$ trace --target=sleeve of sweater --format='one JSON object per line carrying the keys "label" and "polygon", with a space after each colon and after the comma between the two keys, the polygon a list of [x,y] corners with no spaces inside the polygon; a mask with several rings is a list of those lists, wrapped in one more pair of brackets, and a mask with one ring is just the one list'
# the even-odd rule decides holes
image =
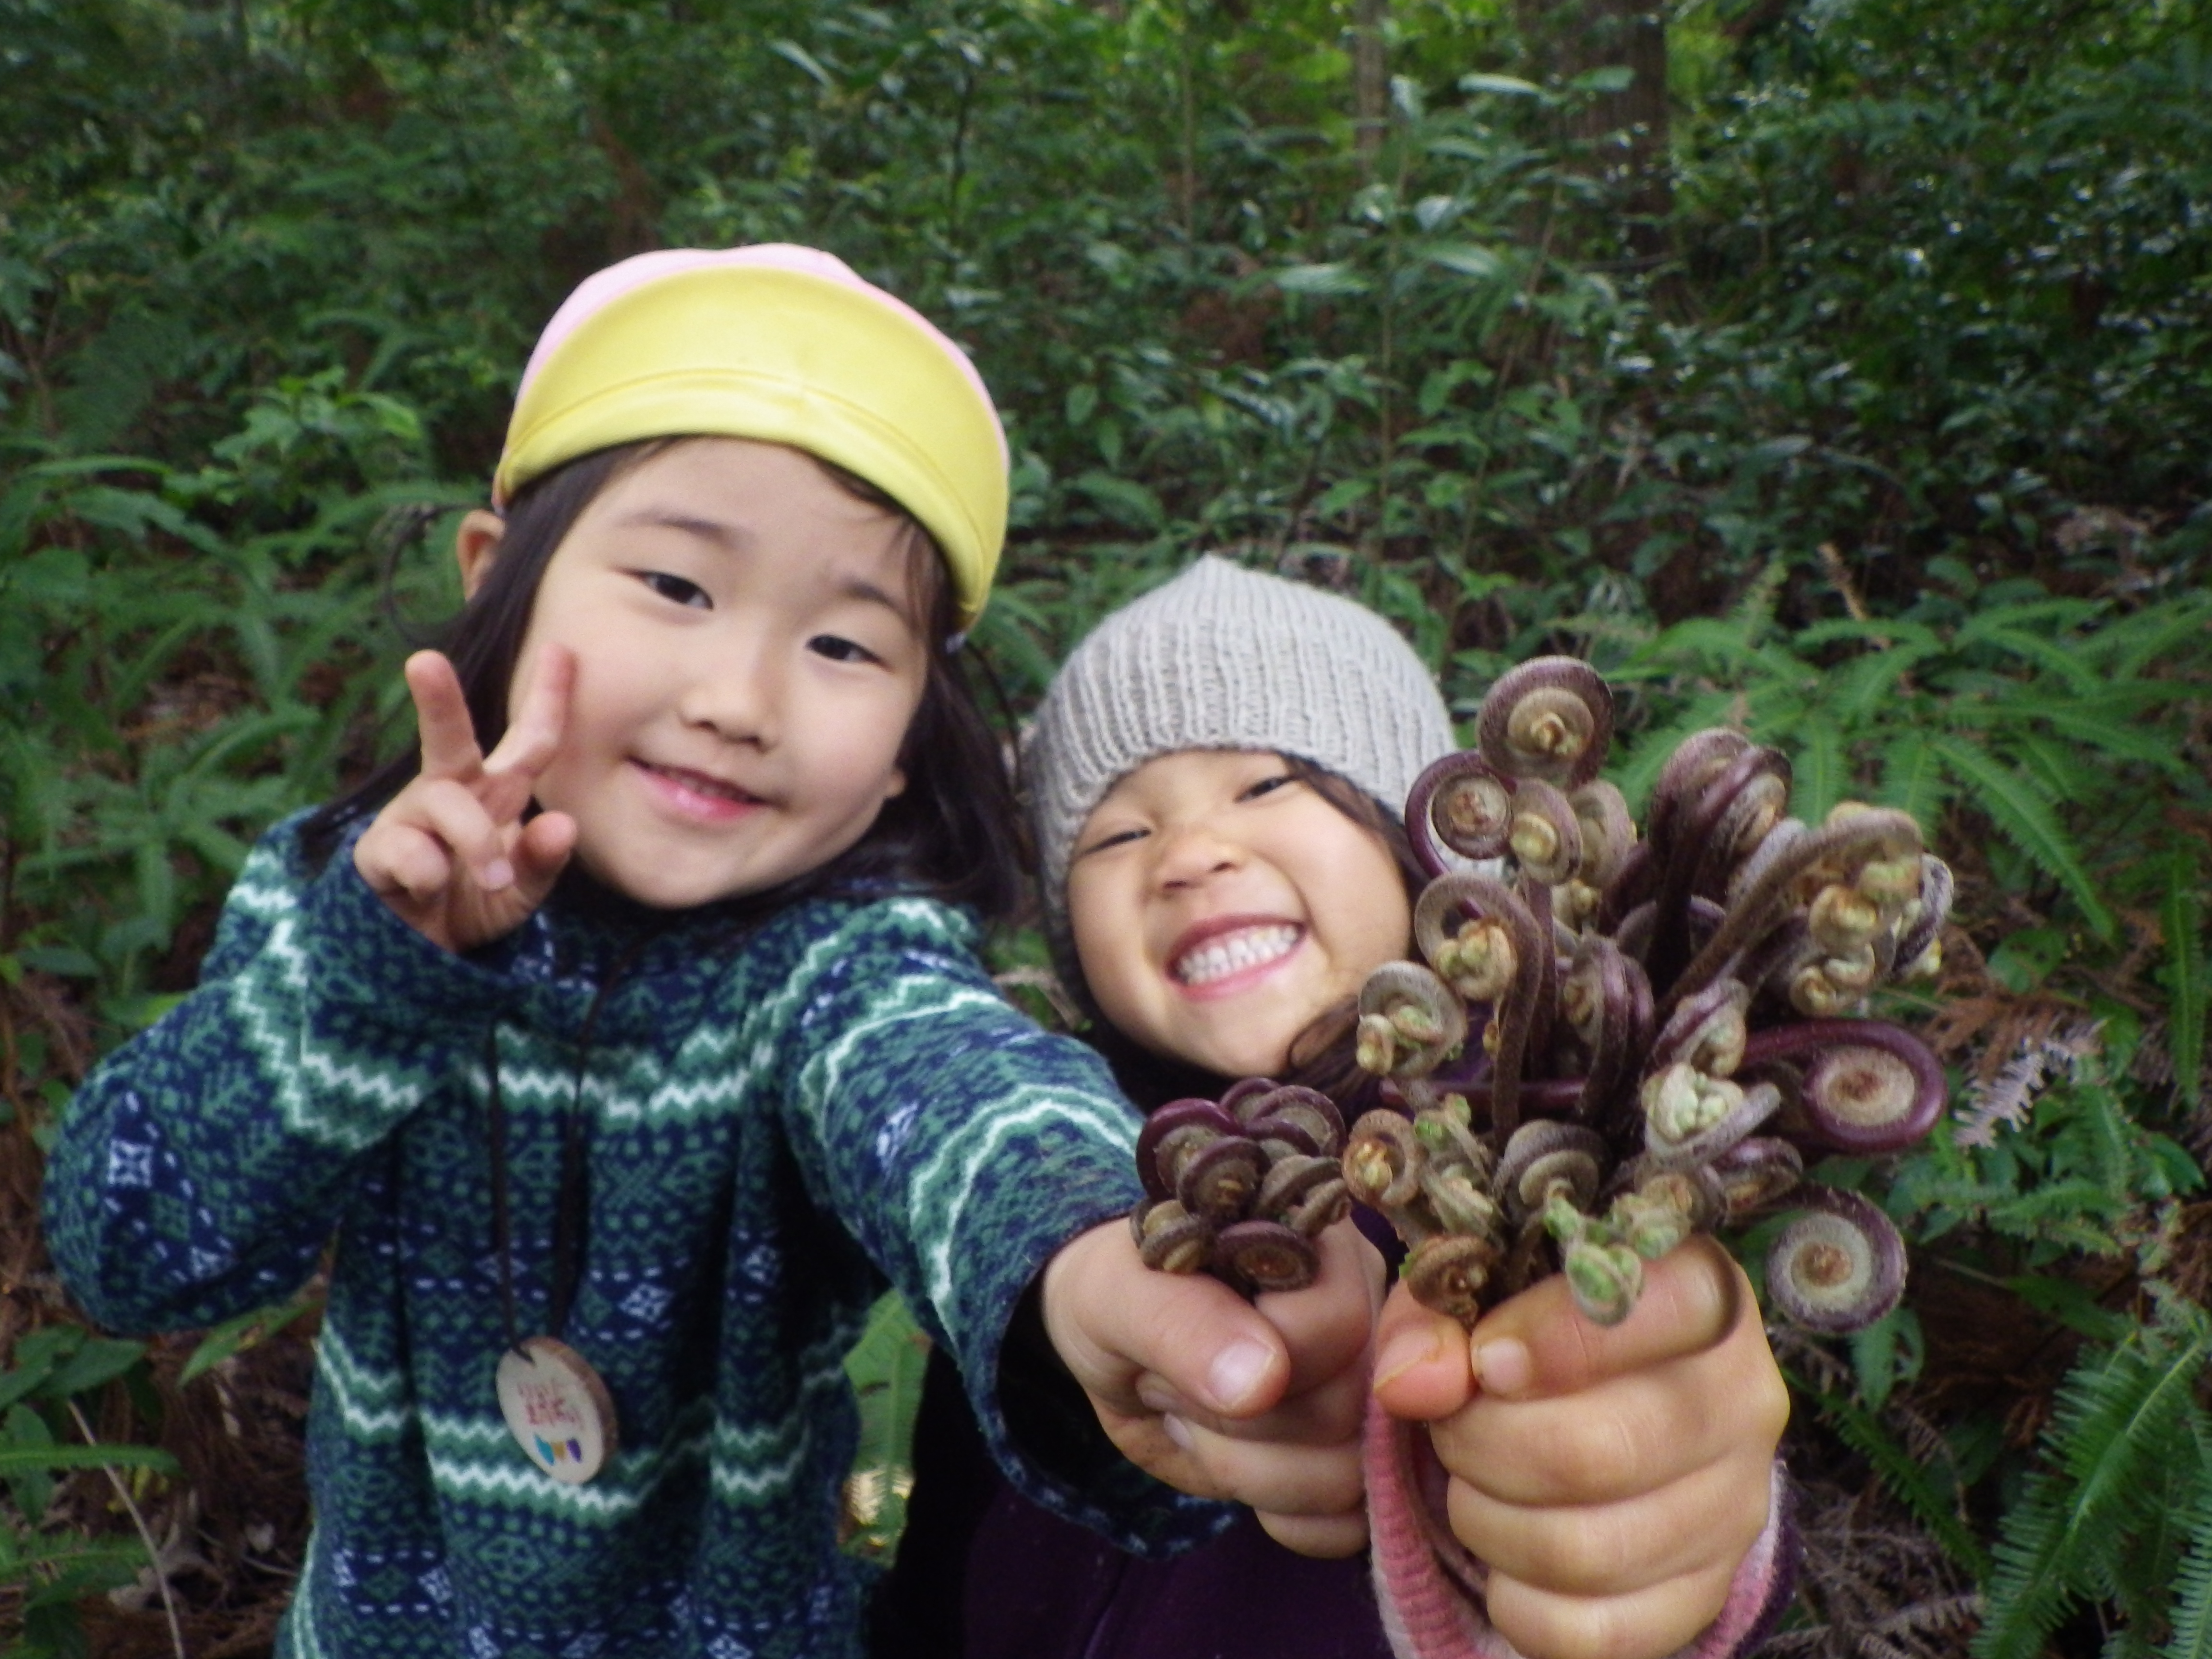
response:
{"label": "sleeve of sweater", "polygon": [[1167,1553],[1217,1533],[1230,1516],[1224,1506],[1184,1497],[1145,1474],[1115,1453],[1081,1396],[1020,1315],[1029,1287],[1054,1253],[1083,1231],[1123,1216],[1140,1194],[1133,1158],[1139,1120],[1094,1054],[1079,1043],[1044,1032],[1001,996],[975,957],[975,929],[959,913],[924,900],[892,900],[848,912],[808,950],[786,1051],[793,1054],[786,1127],[815,1201],[840,1218],[957,1363],[990,1453],[1023,1495],[1140,1553]]}
{"label": "sleeve of sweater", "polygon": [[292,1292],[311,1273],[356,1182],[374,1177],[374,1150],[454,1066],[471,1063],[502,981],[409,930],[365,885],[343,848],[319,874],[308,869],[297,845],[298,819],[272,829],[252,854],[227,900],[199,988],[97,1066],[72,1100],[47,1166],[44,1200],[47,1239],[64,1280],[88,1315],[110,1329],[137,1331],[201,1327]]}

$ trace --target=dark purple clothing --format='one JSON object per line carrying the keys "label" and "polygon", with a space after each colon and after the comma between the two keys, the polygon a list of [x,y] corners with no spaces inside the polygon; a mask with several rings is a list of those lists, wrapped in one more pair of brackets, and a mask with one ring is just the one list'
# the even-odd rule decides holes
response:
{"label": "dark purple clothing", "polygon": [[1027,1502],[1006,1482],[987,1456],[951,1365],[933,1352],[916,1428],[914,1498],[896,1565],[879,1591],[874,1617],[874,1659],[1391,1659],[1369,1582],[1367,1559],[1319,1560],[1296,1555],[1270,1539],[1246,1510],[1214,1540],[1165,1560],[1139,1558]]}

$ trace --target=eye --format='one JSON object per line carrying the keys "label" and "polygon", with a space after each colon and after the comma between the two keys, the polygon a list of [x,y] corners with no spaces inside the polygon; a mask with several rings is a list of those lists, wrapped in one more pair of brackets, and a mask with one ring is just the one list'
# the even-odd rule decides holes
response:
{"label": "eye", "polygon": [[661,571],[641,570],[635,573],[640,581],[658,596],[678,605],[690,608],[712,609],[712,602],[705,590],[697,584],[680,576]]}
{"label": "eye", "polygon": [[884,659],[876,653],[853,641],[839,636],[821,634],[808,641],[808,649],[830,660],[842,663],[882,663]]}
{"label": "eye", "polygon": [[1237,798],[1241,802],[1261,799],[1284,787],[1302,781],[1296,775],[1288,772],[1264,778],[1252,784],[1242,792]]}
{"label": "eye", "polygon": [[1146,837],[1150,832],[1145,829],[1134,827],[1109,833],[1079,848],[1074,855],[1079,859],[1117,846],[1133,843]]}

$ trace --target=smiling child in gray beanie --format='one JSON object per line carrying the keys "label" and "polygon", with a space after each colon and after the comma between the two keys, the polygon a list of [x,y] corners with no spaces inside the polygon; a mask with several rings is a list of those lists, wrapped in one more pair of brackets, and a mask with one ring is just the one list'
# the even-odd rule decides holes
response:
{"label": "smiling child in gray beanie", "polygon": [[[970,1581],[935,1650],[892,1638],[880,1653],[958,1652],[967,1659],[1513,1659],[1512,1643],[1536,1656],[1591,1618],[1635,1633],[1611,1650],[1620,1659],[1716,1659],[1747,1651],[1787,1599],[1792,1575],[1774,1449],[1785,1399],[1741,1273],[1718,1252],[1684,1249],[1656,1267],[1707,1310],[1612,1368],[1561,1359],[1578,1348],[1556,1280],[1508,1302],[1467,1338],[1395,1296],[1377,1332],[1378,1395],[1407,1415],[1432,1419],[1443,1474],[1470,1496],[1451,1510],[1455,1544],[1439,1498],[1409,1490],[1376,1449],[1431,1437],[1372,1413],[1368,1480],[1375,1542],[1373,1589],[1355,1562],[1301,1558],[1356,1551],[1361,1540],[1243,1521],[1213,1542],[1168,1562],[1134,1560],[1060,1525],[1004,1486],[974,1495],[966,1517],[935,1509],[931,1487],[957,1485],[933,1438],[945,1425],[926,1405],[912,1526],[887,1607],[928,1568]],[[1108,617],[1069,656],[1042,705],[1023,757],[1048,931],[1057,965],[1139,1103],[1157,1106],[1122,1039],[1164,1065],[1151,1091],[1213,1092],[1242,1074],[1320,1076],[1300,1049],[1374,967],[1407,951],[1412,890],[1395,821],[1420,770],[1458,745],[1434,677],[1386,620],[1348,599],[1205,556],[1180,575]],[[1629,1441],[1661,1401],[1684,1427],[1629,1471],[1570,1468],[1534,1413],[1564,1411]],[[1632,1534],[1607,1571],[1577,1573],[1527,1544],[1562,1527],[1613,1527],[1632,1515]],[[1502,1336],[1530,1362],[1519,1389],[1497,1379],[1476,1399],[1470,1352]],[[1193,1422],[1184,1431],[1229,1463],[1235,1448]],[[1296,1293],[1261,1301],[1295,1320]],[[1489,1565],[1487,1600],[1463,1591]]]}

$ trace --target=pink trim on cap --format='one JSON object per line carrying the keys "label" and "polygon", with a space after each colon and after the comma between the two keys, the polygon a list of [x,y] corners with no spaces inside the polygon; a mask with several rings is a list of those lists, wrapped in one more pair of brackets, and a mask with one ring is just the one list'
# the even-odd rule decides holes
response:
{"label": "pink trim on cap", "polygon": [[992,423],[1002,461],[1008,459],[1006,442],[988,390],[965,352],[925,317],[895,295],[864,280],[834,254],[796,245],[777,243],[721,249],[665,249],[631,257],[587,277],[562,302],[540,336],[525,368],[517,393],[527,387],[544,362],[584,321],[618,297],[659,278],[696,269],[721,266],[762,267],[796,271],[839,283],[907,318],[945,354],[995,416]]}

